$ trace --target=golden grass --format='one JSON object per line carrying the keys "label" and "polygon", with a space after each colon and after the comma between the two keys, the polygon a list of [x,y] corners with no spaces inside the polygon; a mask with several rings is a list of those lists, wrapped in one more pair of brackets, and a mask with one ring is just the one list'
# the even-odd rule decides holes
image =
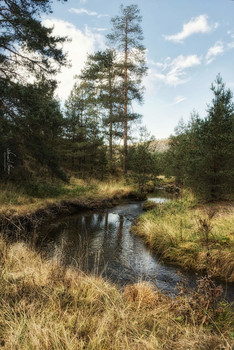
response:
{"label": "golden grass", "polygon": [[102,196],[119,197],[123,197],[121,196],[126,195],[129,193],[134,189],[131,185],[126,185],[124,181],[107,181],[103,182],[91,180],[91,186],[95,187],[94,194],[97,196],[104,197]]}
{"label": "golden grass", "polygon": [[185,268],[193,269],[198,271],[207,270],[215,276],[233,282],[234,280],[234,204],[229,202],[210,205],[197,206],[194,198],[190,194],[178,200],[159,205],[154,209],[142,215],[137,224],[133,229],[136,234],[140,235],[151,248],[164,259],[169,260]]}
{"label": "golden grass", "polygon": [[20,350],[83,349],[111,350],[126,349],[192,350],[199,349],[231,349],[230,326],[224,321],[221,325],[213,327],[211,322],[208,328],[195,322],[184,322],[181,317],[182,306],[186,304],[184,300],[181,304],[179,299],[173,301],[159,292],[154,291],[152,286],[142,283],[126,287],[124,294],[111,284],[98,277],[85,275],[71,269],[64,269],[56,262],[43,261],[39,255],[22,243],[10,244],[0,238],[0,261],[1,271],[0,278],[1,282],[0,297],[0,344],[2,349]]}
{"label": "golden grass", "polygon": [[[104,182],[96,180],[88,180],[86,181],[73,177],[70,180],[69,184],[64,184],[58,183],[57,185],[58,189],[56,193],[56,196],[50,193],[50,188],[48,188],[48,194],[45,192],[42,198],[30,195],[21,187],[11,184],[5,184],[7,185],[0,184],[0,213],[15,215],[29,215],[29,214],[53,204],[58,205],[63,201],[76,200],[78,199],[83,200],[92,198],[94,200],[104,198],[121,198],[122,196],[126,196],[134,189],[130,186],[125,184],[123,180],[118,181],[112,180]],[[56,190],[56,184],[54,186]]]}

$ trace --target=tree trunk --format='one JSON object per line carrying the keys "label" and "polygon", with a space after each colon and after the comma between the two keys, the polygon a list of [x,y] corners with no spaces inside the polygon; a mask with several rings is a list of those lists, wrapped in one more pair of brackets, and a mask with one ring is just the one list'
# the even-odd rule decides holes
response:
{"label": "tree trunk", "polygon": [[112,169],[113,151],[112,142],[113,144],[113,117],[112,94],[112,84],[111,77],[111,73],[109,70],[109,88],[110,96],[109,94],[110,99],[109,106],[109,114],[110,119],[109,132],[109,150],[110,164],[110,168]]}
{"label": "tree trunk", "polygon": [[126,16],[125,25],[125,51],[124,70],[124,131],[123,136],[124,148],[123,167],[123,171],[125,175],[127,171],[126,163],[127,161],[127,134],[128,128],[127,124],[128,100],[128,92],[127,88],[128,78],[128,72],[127,68],[128,58],[128,27],[127,18]]}

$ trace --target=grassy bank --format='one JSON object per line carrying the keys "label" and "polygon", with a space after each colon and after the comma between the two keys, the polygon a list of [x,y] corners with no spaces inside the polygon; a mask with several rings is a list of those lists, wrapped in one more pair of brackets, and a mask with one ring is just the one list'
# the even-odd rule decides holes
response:
{"label": "grassy bank", "polygon": [[104,349],[108,350],[129,349],[163,349],[167,350],[220,349],[231,349],[231,308],[222,302],[214,306],[211,301],[208,305],[204,297],[197,294],[172,300],[156,291],[150,286],[143,283],[126,287],[124,291],[120,291],[114,286],[99,277],[85,275],[80,272],[69,269],[63,270],[58,262],[43,261],[39,255],[22,243],[9,244],[1,238],[0,243],[1,288],[0,293],[0,344],[2,349],[22,350],[33,349],[37,350],[56,349]]}
{"label": "grassy bank", "polygon": [[208,270],[214,276],[232,282],[234,281],[234,206],[233,202],[226,202],[213,204],[199,205],[194,197],[190,194],[186,193],[181,198],[159,205],[143,214],[140,218],[138,223],[133,229],[134,232],[142,237],[145,241],[161,258],[181,266],[184,268],[200,271]]}
{"label": "grassy bank", "polygon": [[103,198],[120,198],[129,194],[133,189],[132,187],[125,184],[124,181],[110,181],[102,182],[94,180],[88,180],[86,181],[72,177],[69,184],[66,184],[57,182],[49,184],[43,183],[28,183],[22,186],[22,185],[5,184],[1,183],[0,198],[0,214],[5,213],[13,215],[28,215],[39,209],[44,208],[50,205],[58,205],[63,201],[70,201],[79,199],[84,201],[90,199],[95,200],[99,200]]}

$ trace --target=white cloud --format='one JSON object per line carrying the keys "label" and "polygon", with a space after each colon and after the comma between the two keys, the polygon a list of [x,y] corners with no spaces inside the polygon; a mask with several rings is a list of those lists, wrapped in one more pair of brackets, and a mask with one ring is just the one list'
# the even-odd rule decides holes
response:
{"label": "white cloud", "polygon": [[92,27],[92,30],[99,31],[97,32],[102,32],[107,31],[107,28],[97,27]]}
{"label": "white cloud", "polygon": [[229,41],[227,42],[217,41],[213,46],[209,48],[205,57],[205,62],[207,65],[213,62],[217,56],[222,55],[226,52],[234,48],[234,32],[230,30],[228,30],[227,33],[229,37]]}
{"label": "white cloud", "polygon": [[57,92],[58,96],[63,100],[67,98],[74,84],[74,76],[80,73],[81,69],[82,69],[87,58],[87,54],[90,54],[97,50],[101,50],[105,49],[105,37],[101,34],[93,31],[87,27],[82,31],[77,28],[71,23],[56,19],[48,19],[43,22],[43,24],[48,27],[54,27],[53,34],[59,36],[66,36],[72,40],[64,44],[64,52],[68,52],[68,59],[71,63],[71,67],[63,67],[60,72],[57,76],[57,80],[60,81]]}
{"label": "white cloud", "polygon": [[234,39],[233,41],[228,43],[227,47],[229,48],[227,49],[231,49],[234,48]]}
{"label": "white cloud", "polygon": [[170,58],[166,58],[164,62],[155,63],[155,66],[159,67],[158,68],[153,74],[154,80],[159,81],[160,81],[166,85],[172,86],[176,86],[185,83],[189,80],[189,78],[187,74],[187,70],[193,67],[201,64],[201,58],[200,58],[196,55],[191,55],[187,56],[179,55],[179,56],[172,60]]}
{"label": "white cloud", "polygon": [[154,66],[163,70],[167,68],[168,67],[168,63],[172,60],[170,59],[172,58],[168,57],[162,62],[155,62],[152,60],[148,60],[147,63],[152,66]]}
{"label": "white cloud", "polygon": [[223,54],[225,50],[224,45],[221,41],[217,41],[214,46],[210,47],[206,55],[206,64],[209,64],[214,61],[214,60],[218,55],[222,55]]}
{"label": "white cloud", "polygon": [[175,105],[180,103],[184,101],[185,99],[186,101],[186,97],[179,95],[174,98],[174,103],[173,104]]}
{"label": "white cloud", "polygon": [[183,25],[183,27],[182,31],[176,34],[172,35],[164,35],[164,38],[169,41],[178,42],[176,43],[181,43],[184,41],[183,40],[196,33],[207,33],[217,28],[218,27],[218,23],[213,24],[209,24],[208,21],[208,16],[206,15],[200,15],[200,16],[193,18],[188,22]]}
{"label": "white cloud", "polygon": [[231,43],[230,41],[227,45],[227,48],[230,49],[234,48],[234,32],[229,30],[227,33],[230,37],[231,39]]}
{"label": "white cloud", "polygon": [[96,16],[98,18],[105,17],[109,17],[109,15],[105,14],[100,14],[94,11],[90,11],[84,8],[71,8],[70,7],[69,12],[79,14],[85,14],[91,16]]}
{"label": "white cloud", "polygon": [[80,0],[80,3],[86,3],[88,1],[86,0]]}
{"label": "white cloud", "polygon": [[234,90],[234,82],[227,82],[226,85],[229,89]]}

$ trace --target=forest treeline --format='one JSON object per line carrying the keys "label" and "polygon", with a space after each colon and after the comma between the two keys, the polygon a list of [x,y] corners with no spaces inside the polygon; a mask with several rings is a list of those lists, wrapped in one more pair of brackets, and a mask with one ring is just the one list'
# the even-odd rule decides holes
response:
{"label": "forest treeline", "polygon": [[212,101],[207,110],[207,116],[202,118],[195,112],[192,113],[190,120],[187,124],[180,122],[175,131],[175,135],[171,136],[169,149],[162,157],[162,161],[165,174],[175,176],[177,183],[192,188],[194,192],[209,200],[216,200],[229,197],[234,191],[234,104],[232,99],[233,95],[230,89],[226,89],[219,73],[215,81],[211,86],[213,97]]}
{"label": "forest treeline", "polygon": [[104,179],[111,175],[118,177],[123,174],[136,182],[140,191],[144,191],[146,183],[161,173],[167,176],[174,176],[178,184],[190,187],[198,194],[210,200],[225,198],[233,192],[234,175],[233,166],[233,121],[234,109],[231,91],[226,88],[219,74],[211,88],[215,96],[208,108],[206,117],[202,118],[194,112],[188,124],[180,123],[174,136],[170,137],[170,149],[162,154],[150,151],[151,138],[144,131],[140,131],[140,138],[133,144],[132,129],[142,117],[133,110],[133,102],[143,103],[143,92],[142,79],[147,71],[140,12],[137,5],[121,6],[118,15],[111,19],[112,30],[107,36],[107,49],[88,55],[84,68],[77,77],[73,88],[63,107],[55,97],[55,91],[57,87],[56,72],[66,63],[66,56],[58,46],[68,39],[54,36],[52,29],[45,28],[41,22],[41,14],[51,11],[50,0],[16,0],[4,2],[0,9],[1,32],[0,37],[0,174],[1,180],[25,183],[41,181],[50,181],[57,178],[67,182],[72,174],[84,178],[94,177]]}

